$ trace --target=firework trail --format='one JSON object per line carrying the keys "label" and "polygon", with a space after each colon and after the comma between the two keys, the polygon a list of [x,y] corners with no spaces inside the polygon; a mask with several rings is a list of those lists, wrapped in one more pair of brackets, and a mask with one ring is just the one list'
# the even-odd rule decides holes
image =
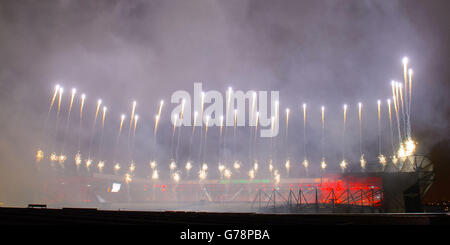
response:
{"label": "firework trail", "polygon": [[[102,157],[102,150],[104,134],[104,127],[106,114],[107,108],[105,105],[103,108],[102,115],[102,119],[101,134],[99,148],[98,153],[99,151],[99,157]],[[102,168],[101,166],[100,170]]]}
{"label": "firework trail", "polygon": [[361,157],[363,155],[362,146],[362,104],[360,101],[358,104],[358,111],[359,127],[359,141],[360,153]]}
{"label": "firework trail", "polygon": [[[55,135],[55,144],[54,148],[57,148],[58,143],[57,142],[58,137],[58,133],[60,117],[59,114],[60,116],[61,100],[62,100],[63,88],[61,87],[59,87],[58,105],[57,110],[56,120]],[[52,152],[54,152],[53,150]]]}
{"label": "firework trail", "polygon": [[131,113],[129,126],[128,133],[128,139],[130,136],[132,127],[134,119],[135,110],[137,102],[135,100],[134,102],[133,100]]}
{"label": "firework trail", "polygon": [[[69,127],[70,117],[73,104],[74,98],[76,93],[76,89],[74,88],[73,87],[72,91],[69,104],[68,114],[66,120],[66,124],[63,131],[63,141],[62,145],[61,154],[60,156],[63,156],[63,154],[65,147],[66,137],[66,133]],[[61,161],[59,162],[63,163],[65,159],[61,159]]]}
{"label": "firework trail", "polygon": [[202,157],[204,163],[205,161],[205,153],[207,149],[206,146],[207,148],[207,139],[208,127],[210,116],[208,115],[206,117],[205,134],[204,141],[204,147],[203,155]]}
{"label": "firework trail", "polygon": [[407,130],[407,134],[408,138],[411,138],[411,127],[410,123],[411,111],[412,91],[412,82],[413,70],[411,69],[410,68],[408,72],[409,74],[409,95],[408,110],[408,114],[407,122],[408,120]]}
{"label": "firework trail", "polygon": [[[178,131],[178,135],[177,140],[175,151],[175,158],[177,162],[178,160],[178,152],[180,141],[180,137],[182,129],[182,125],[181,124],[180,127]],[[185,102],[187,102],[183,99],[182,103],[182,107],[180,115],[180,123],[182,124],[183,122],[183,118],[184,114]]]}
{"label": "firework trail", "polygon": [[394,155],[395,155],[394,140],[394,136],[392,122],[392,115],[391,104],[391,100],[389,99],[387,99],[388,108],[389,120],[390,131],[391,139],[391,143],[393,154]]}
{"label": "firework trail", "polygon": [[89,147],[88,155],[88,159],[90,159],[91,154],[91,150],[94,136],[95,132],[95,128],[98,115],[98,111],[99,111],[102,101],[100,98],[97,102],[97,107],[96,109],[94,121],[92,127],[90,140]]}
{"label": "firework trail", "polygon": [[119,145],[120,141],[120,138],[123,126],[124,121],[126,117],[123,113],[120,118],[120,123],[118,133],[117,135],[115,144],[113,154],[113,162],[115,162],[116,158],[117,149]]}
{"label": "firework trail", "polygon": [[378,121],[378,152],[380,156],[381,154],[382,149],[381,142],[382,144],[381,139],[381,102],[379,99],[377,102]]}
{"label": "firework trail", "polygon": [[322,157],[324,160],[325,156],[325,107],[323,106],[321,107],[322,123],[321,139],[322,151]]}
{"label": "firework trail", "polygon": [[196,111],[195,110],[194,115],[193,123],[190,139],[189,150],[188,159],[192,158],[191,157],[192,149],[193,139],[195,135],[195,129],[197,124],[198,112]]}
{"label": "firework trail", "polygon": [[153,159],[156,159],[156,147],[157,131],[159,123],[161,117],[162,109],[164,102],[162,99],[160,102],[159,110],[158,108],[158,113],[155,117],[154,134],[153,149],[153,153],[152,155]]}
{"label": "firework trail", "polygon": [[399,141],[399,145],[403,144],[402,143],[402,139],[401,134],[400,124],[398,103],[398,84],[394,81],[392,81],[393,93],[393,99],[395,112],[397,124],[398,137]]}
{"label": "firework trail", "polygon": [[348,105],[344,104],[343,111],[343,141],[342,148],[343,146],[342,151],[342,157],[345,161],[345,150],[346,146],[345,148],[346,141],[345,137],[346,129],[347,110],[347,106]]}

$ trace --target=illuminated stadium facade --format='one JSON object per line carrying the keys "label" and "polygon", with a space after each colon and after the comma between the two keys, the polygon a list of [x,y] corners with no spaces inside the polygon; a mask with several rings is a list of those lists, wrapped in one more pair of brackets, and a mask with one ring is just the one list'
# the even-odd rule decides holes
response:
{"label": "illuminated stadium facade", "polygon": [[388,164],[383,168],[377,163],[367,165],[366,171],[348,169],[345,173],[324,173],[320,176],[311,176],[284,178],[277,183],[271,179],[207,179],[200,181],[196,179],[181,180],[177,183],[171,180],[153,180],[149,178],[140,178],[134,177],[132,182],[128,183],[123,177],[117,175],[94,173],[81,176],[64,176],[58,175],[44,186],[42,194],[49,205],[58,207],[71,206],[94,207],[110,209],[143,210],[175,210],[245,212],[288,212],[309,213],[332,212],[416,212],[421,210],[421,200],[433,182],[434,176],[432,163],[426,158],[422,156],[410,156],[400,165]]}

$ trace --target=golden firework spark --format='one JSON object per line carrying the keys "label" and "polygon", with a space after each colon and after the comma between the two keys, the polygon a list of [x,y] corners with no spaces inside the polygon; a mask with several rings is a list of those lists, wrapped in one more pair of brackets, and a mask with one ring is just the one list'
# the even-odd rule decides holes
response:
{"label": "golden firework spark", "polygon": [[199,171],[198,175],[200,180],[202,180],[206,179],[207,175],[207,174],[206,170],[203,170],[203,169]]}
{"label": "golden firework spark", "polygon": [[75,156],[75,163],[78,168],[81,164],[82,162],[81,154],[78,152]]}
{"label": "golden firework spark", "polygon": [[344,159],[340,162],[340,166],[342,170],[345,170],[346,169],[348,164],[346,160]]}
{"label": "golden firework spark", "polygon": [[124,178],[127,185],[128,184],[132,182],[132,178],[131,174],[127,173],[126,173]]}
{"label": "golden firework spark", "polygon": [[74,87],[72,90],[70,101],[69,108],[68,112],[67,121],[69,120],[73,104],[74,98],[76,93],[76,89]]}
{"label": "golden firework spark", "polygon": [[58,116],[60,112],[61,102],[63,92],[63,88],[61,86],[59,89],[59,93],[58,106],[58,110],[57,114]]}
{"label": "golden firework spark", "polygon": [[290,110],[288,107],[286,110],[286,138],[288,134],[289,122],[289,118]]}
{"label": "golden firework spark", "polygon": [[304,159],[303,163],[302,161],[303,166],[307,169],[309,165],[309,163],[307,159]]}
{"label": "golden firework spark", "polygon": [[58,156],[58,162],[61,164],[63,164],[67,158],[66,155],[62,154]]}
{"label": "golden firework spark", "polygon": [[116,163],[114,166],[114,170],[116,174],[117,174],[117,173],[120,169],[121,168],[119,163]]}
{"label": "golden firework spark", "polygon": [[367,162],[366,161],[364,157],[364,154],[362,154],[360,158],[360,164],[362,169],[365,169],[366,167]]}
{"label": "golden firework spark", "polygon": [[185,169],[189,172],[192,168],[193,167],[190,161],[188,161],[185,166]]}
{"label": "golden firework spark", "polygon": [[54,152],[50,154],[50,158],[49,156],[51,162],[55,162],[58,161],[58,157],[55,152]]}
{"label": "golden firework spark", "polygon": [[156,170],[153,170],[152,175],[152,179],[154,180],[158,180],[159,179],[158,170],[154,169]]}
{"label": "golden firework spark", "polygon": [[133,162],[131,162],[129,168],[130,173],[133,173],[135,169],[135,163]]}
{"label": "golden firework spark", "polygon": [[155,161],[151,161],[149,165],[150,165],[151,169],[155,169],[157,165],[157,162]]}
{"label": "golden firework spark", "polygon": [[386,157],[382,154],[381,153],[378,157],[379,163],[384,166],[386,165],[387,161],[386,162]]}
{"label": "golden firework spark", "polygon": [[88,158],[85,162],[85,165],[87,169],[89,169],[92,163],[92,159]]}
{"label": "golden firework spark", "polygon": [[233,165],[233,168],[237,170],[240,169],[241,165],[239,161],[235,161]]}
{"label": "golden firework spark", "polygon": [[395,155],[393,156],[392,157],[392,162],[393,164],[397,164],[398,163],[398,159]]}
{"label": "golden firework spark", "polygon": [[48,113],[50,113],[51,110],[54,104],[54,102],[59,91],[60,87],[60,86],[58,83],[55,87],[53,96],[52,97],[51,102]]}
{"label": "golden firework spark", "polygon": [[232,173],[229,169],[225,169],[224,172],[224,176],[228,179],[230,179],[232,175]]}
{"label": "golden firework spark", "polygon": [[44,157],[44,152],[40,149],[39,148],[36,152],[35,156],[36,160],[36,162],[40,162]]}
{"label": "golden firework spark", "polygon": [[222,136],[223,126],[223,122],[224,118],[222,114],[220,117],[220,125],[219,136],[221,137]]}
{"label": "golden firework spark", "polygon": [[134,122],[133,135],[135,135],[136,131],[137,124],[139,117],[139,115],[136,115],[135,118]]}
{"label": "golden firework spark", "polygon": [[321,169],[324,170],[325,170],[327,166],[325,157],[323,157],[321,163]]}
{"label": "golden firework spark", "polygon": [[274,177],[275,184],[279,184],[281,179],[280,175],[279,174],[275,174]]}
{"label": "golden firework spark", "polygon": [[223,164],[219,163],[218,169],[221,174],[225,169],[225,166]]}
{"label": "golden firework spark", "polygon": [[85,94],[82,94],[81,97],[80,112],[80,121],[81,123],[83,113],[83,109],[85,100],[85,96],[86,98]]}
{"label": "golden firework spark", "polygon": [[170,166],[169,164],[169,168],[171,171],[175,170],[176,166],[176,162],[175,161],[171,161]]}
{"label": "golden firework spark", "polygon": [[132,105],[132,109],[131,114],[129,127],[128,131],[128,135],[130,135],[131,130],[134,119],[135,110],[137,102],[135,101],[133,101]]}
{"label": "golden firework spark", "polygon": [[104,161],[99,161],[97,165],[97,167],[99,171],[99,172],[103,172],[102,171],[105,165]]}
{"label": "golden firework spark", "polygon": [[105,117],[106,115],[107,108],[105,105],[103,108],[102,123],[102,128],[104,128]]}
{"label": "golden firework spark", "polygon": [[95,114],[94,122],[93,127],[95,127],[96,122],[98,114],[100,107],[101,103],[102,105],[102,101],[100,98],[97,102],[97,106]]}
{"label": "golden firework spark", "polygon": [[123,115],[122,113],[120,123],[118,136],[122,135],[121,134],[121,132],[122,130],[125,117],[124,113]]}
{"label": "golden firework spark", "polygon": [[285,164],[285,169],[286,167],[287,171],[289,171],[291,166],[290,161],[291,160],[287,160]]}
{"label": "golden firework spark", "polygon": [[259,162],[255,161],[253,166],[253,170],[256,172],[258,169],[258,163]]}
{"label": "golden firework spark", "polygon": [[180,180],[180,178],[181,178],[179,173],[176,173],[172,174],[172,178],[177,184]]}
{"label": "golden firework spark", "polygon": [[207,163],[203,163],[202,167],[203,168],[201,169],[206,171],[208,168],[208,167]]}
{"label": "golden firework spark", "polygon": [[251,169],[248,174],[251,180],[253,180],[255,177],[255,173],[254,169]]}

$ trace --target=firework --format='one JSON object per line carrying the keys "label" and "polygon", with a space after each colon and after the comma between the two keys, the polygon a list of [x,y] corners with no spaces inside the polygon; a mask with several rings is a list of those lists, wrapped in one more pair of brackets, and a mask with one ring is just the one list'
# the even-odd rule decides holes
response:
{"label": "firework", "polygon": [[200,180],[202,180],[206,179],[207,175],[207,174],[206,170],[203,169],[199,171],[198,176]]}
{"label": "firework", "polygon": [[126,184],[128,184],[132,182],[132,178],[131,174],[127,173],[126,172],[124,179]]}
{"label": "firework", "polygon": [[193,167],[190,161],[188,161],[185,166],[185,169],[189,172],[192,168]]}
{"label": "firework", "polygon": [[75,158],[75,163],[77,167],[77,168],[81,165],[82,161],[81,155],[78,151],[78,153],[76,153]]}
{"label": "firework", "polygon": [[126,116],[123,114],[122,113],[121,117],[119,129],[118,137],[120,137],[122,131],[124,120]]}
{"label": "firework", "polygon": [[274,166],[273,168],[272,162],[270,159],[269,164],[269,171],[272,172],[273,172]]}
{"label": "firework", "polygon": [[94,129],[95,127],[95,126],[98,115],[99,110],[102,103],[102,101],[100,98],[97,102],[97,105],[95,115],[93,126]]}
{"label": "firework", "polygon": [[44,152],[40,149],[39,148],[36,152],[35,156],[36,162],[40,162],[44,157]]}
{"label": "firework", "polygon": [[202,170],[206,171],[208,168],[208,167],[207,163],[203,163],[202,168]]}
{"label": "firework", "polygon": [[392,157],[392,162],[393,164],[397,164],[398,163],[398,159],[395,155],[393,156]]}
{"label": "firework", "polygon": [[159,179],[158,170],[154,169],[152,173],[152,179],[154,180],[158,180]]}
{"label": "firework", "polygon": [[225,166],[223,164],[219,163],[218,169],[221,174],[225,169]]}
{"label": "firework", "polygon": [[93,160],[89,158],[85,161],[85,165],[88,170],[89,170],[90,167],[93,161],[91,161]]}
{"label": "firework", "polygon": [[59,115],[60,112],[61,102],[63,92],[63,88],[61,86],[59,89],[58,107],[57,115]]}
{"label": "firework", "polygon": [[347,106],[348,105],[344,104],[343,109],[343,134],[342,151],[342,155],[345,160],[345,137],[346,127],[347,111]]}
{"label": "firework", "polygon": [[117,173],[120,169],[121,168],[119,163],[116,163],[114,166],[114,170],[116,174],[117,174]]}
{"label": "firework", "polygon": [[130,136],[130,134],[132,126],[134,119],[135,110],[137,102],[135,100],[134,102],[133,100],[131,113],[129,127],[128,132],[128,136]]}
{"label": "firework", "polygon": [[381,102],[379,99],[377,102],[378,121],[378,152],[381,156],[381,148],[382,150],[381,143]]}
{"label": "firework", "polygon": [[255,173],[254,169],[251,169],[248,174],[251,180],[253,180],[255,177]]}
{"label": "firework", "polygon": [[63,164],[67,158],[66,155],[62,154],[58,156],[58,163]]}
{"label": "firework", "polygon": [[180,180],[180,178],[181,178],[179,173],[176,173],[172,174],[172,178],[177,184]]}
{"label": "firework", "polygon": [[230,179],[232,175],[232,172],[228,169],[224,169],[224,176],[228,179]]}
{"label": "firework", "polygon": [[53,96],[52,97],[51,102],[49,108],[48,114],[49,114],[54,104],[54,102],[59,91],[60,87],[60,86],[58,83],[55,87]]}
{"label": "firework", "polygon": [[129,172],[132,173],[133,173],[135,169],[135,165],[134,162],[131,162],[129,168]]}
{"label": "firework", "polygon": [[362,169],[365,169],[366,167],[366,163],[367,163],[364,157],[364,154],[362,154],[360,158],[360,164]]}
{"label": "firework", "polygon": [[362,104],[360,101],[358,104],[358,111],[359,127],[359,143],[360,153],[362,156]]}
{"label": "firework", "polygon": [[288,107],[286,110],[286,138],[288,135],[289,122],[289,118],[290,110]]}
{"label": "firework", "polygon": [[279,174],[277,172],[274,176],[274,178],[275,184],[279,184],[280,182],[280,178],[281,178]]}
{"label": "firework", "polygon": [[343,159],[340,164],[340,166],[343,172],[345,169],[346,169],[348,164],[346,160],[344,159]]}
{"label": "firework", "polygon": [[386,157],[382,154],[381,153],[378,157],[379,163],[384,166],[386,165],[387,161],[386,162]]}
{"label": "firework", "polygon": [[154,170],[156,168],[157,164],[157,162],[155,161],[151,161],[149,165],[150,165],[151,169]]}
{"label": "firework", "polygon": [[241,166],[240,162],[239,161],[235,161],[233,165],[233,168],[237,170],[239,170]]}
{"label": "firework", "polygon": [[253,166],[253,170],[256,172],[258,169],[258,163],[259,162],[255,161]]}
{"label": "firework", "polygon": [[305,168],[306,170],[308,168],[309,164],[308,160],[307,159],[303,159],[305,160],[302,162],[302,164]]}
{"label": "firework", "polygon": [[291,160],[287,160],[285,164],[285,167],[288,172],[289,172],[291,166],[290,161]]}
{"label": "firework", "polygon": [[320,165],[322,170],[325,170],[327,166],[325,157],[323,157],[321,162]]}
{"label": "firework", "polygon": [[51,162],[55,162],[58,161],[58,157],[55,152],[54,152],[50,154],[50,158],[49,156]]}
{"label": "firework", "polygon": [[169,164],[169,168],[171,171],[175,170],[176,166],[176,165],[175,161],[171,161],[170,166]]}
{"label": "firework", "polygon": [[102,171],[105,165],[104,161],[99,161],[97,165],[97,167],[99,171],[99,172],[103,172]]}

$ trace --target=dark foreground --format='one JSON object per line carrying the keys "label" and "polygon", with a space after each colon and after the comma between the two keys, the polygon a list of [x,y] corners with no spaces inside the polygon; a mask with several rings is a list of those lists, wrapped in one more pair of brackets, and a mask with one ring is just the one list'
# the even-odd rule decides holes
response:
{"label": "dark foreground", "polygon": [[50,225],[61,224],[101,224],[124,225],[197,225],[203,226],[218,225],[233,225],[248,226],[256,225],[260,226],[309,225],[425,225],[450,225],[450,215],[445,213],[390,214],[270,214],[248,213],[220,213],[198,212],[172,212],[124,211],[114,211],[91,209],[81,209],[65,208],[61,209],[19,208],[0,208],[0,224],[6,225],[17,224],[33,224],[37,225],[46,224]]}

